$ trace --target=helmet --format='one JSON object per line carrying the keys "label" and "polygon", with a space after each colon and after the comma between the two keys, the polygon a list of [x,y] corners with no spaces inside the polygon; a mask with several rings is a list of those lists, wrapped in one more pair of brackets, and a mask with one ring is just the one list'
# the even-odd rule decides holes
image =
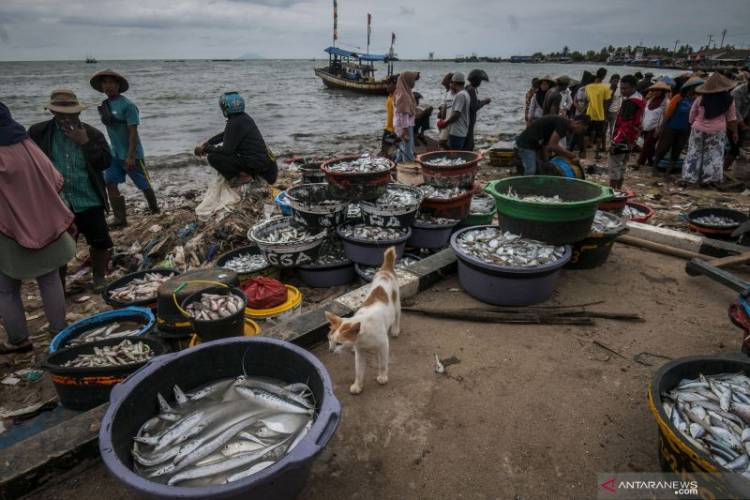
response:
{"label": "helmet", "polygon": [[220,97],[219,102],[220,107],[225,117],[227,117],[232,114],[236,114],[243,113],[245,109],[245,102],[241,95],[237,92],[226,92]]}
{"label": "helmet", "polygon": [[471,82],[489,81],[488,76],[484,70],[480,69],[475,69],[470,71],[466,79]]}

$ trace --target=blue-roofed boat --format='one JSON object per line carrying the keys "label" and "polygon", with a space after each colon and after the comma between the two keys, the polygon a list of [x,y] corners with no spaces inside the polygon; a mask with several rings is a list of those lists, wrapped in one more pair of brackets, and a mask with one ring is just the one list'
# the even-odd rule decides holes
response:
{"label": "blue-roofed boat", "polygon": [[[329,47],[324,51],[329,54],[329,63],[327,67],[314,69],[315,73],[328,88],[354,91],[355,92],[376,95],[387,95],[387,81],[392,75],[394,57],[386,55],[366,54],[361,54],[336,47]],[[387,66],[387,74],[385,78],[376,79],[375,74],[376,70],[374,62],[384,62]]]}

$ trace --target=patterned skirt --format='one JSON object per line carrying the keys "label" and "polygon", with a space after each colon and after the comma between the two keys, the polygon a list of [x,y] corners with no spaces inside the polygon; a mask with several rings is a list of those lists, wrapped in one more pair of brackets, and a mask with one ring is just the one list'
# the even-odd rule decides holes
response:
{"label": "patterned skirt", "polygon": [[726,135],[724,131],[718,133],[710,134],[693,129],[690,135],[687,154],[683,166],[682,179],[690,183],[721,183],[723,179],[723,170]]}

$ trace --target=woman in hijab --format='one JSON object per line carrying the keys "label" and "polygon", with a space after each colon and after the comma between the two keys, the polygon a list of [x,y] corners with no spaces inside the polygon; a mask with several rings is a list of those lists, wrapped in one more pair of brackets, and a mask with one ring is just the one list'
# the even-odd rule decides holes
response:
{"label": "woman in hijab", "polygon": [[653,166],[653,160],[658,139],[658,134],[661,129],[664,114],[670,101],[670,95],[672,87],[665,82],[659,81],[648,88],[648,98],[642,121],[642,134],[644,141],[637,163],[639,167],[648,164]]}
{"label": "woman in hijab", "polygon": [[692,104],[689,116],[689,120],[692,127],[688,144],[688,149],[683,168],[681,185],[700,183],[703,187],[720,184],[723,180],[724,151],[728,133],[735,141],[738,135],[736,106],[730,92],[736,83],[716,71],[701,85],[695,89],[699,95]]}
{"label": "woman in hijab", "polygon": [[0,339],[0,354],[31,351],[32,347],[20,294],[22,280],[35,279],[38,284],[51,334],[55,334],[66,327],[64,292],[58,269],[75,256],[75,242],[67,231],[75,218],[58,195],[63,185],[63,178],[48,158],[27,135],[24,128],[13,120],[7,107],[0,102],[0,316],[8,339]]}
{"label": "woman in hijab", "polygon": [[555,83],[552,77],[544,76],[538,80],[539,87],[531,100],[526,118],[528,127],[535,119],[541,118],[544,114],[543,107],[546,95],[549,90]]}
{"label": "woman in hijab", "polygon": [[415,161],[414,133],[414,128],[416,112],[416,101],[412,91],[419,77],[419,72],[404,72],[399,75],[394,94],[394,124],[395,132],[401,139],[398,151],[396,157],[396,162]]}

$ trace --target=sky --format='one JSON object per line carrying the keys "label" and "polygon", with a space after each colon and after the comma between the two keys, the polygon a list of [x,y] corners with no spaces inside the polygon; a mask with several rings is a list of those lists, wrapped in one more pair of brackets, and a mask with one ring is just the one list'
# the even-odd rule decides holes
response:
{"label": "sky", "polygon": [[[472,54],[503,57],[560,50],[566,45],[572,50],[598,49],[607,45],[659,45],[673,48],[675,40],[695,46],[706,45],[710,33],[719,41],[723,28],[727,30],[726,43],[750,48],[750,0],[457,0],[339,0],[339,46],[352,50],[365,50],[366,13],[373,14],[372,53],[386,52],[392,31],[397,34],[396,51],[401,58],[425,58],[433,51],[436,58],[450,58]],[[333,0],[68,0],[0,0],[0,61],[82,59],[89,55],[101,59],[164,59],[257,57],[262,58],[323,58],[322,50],[331,43]]]}

